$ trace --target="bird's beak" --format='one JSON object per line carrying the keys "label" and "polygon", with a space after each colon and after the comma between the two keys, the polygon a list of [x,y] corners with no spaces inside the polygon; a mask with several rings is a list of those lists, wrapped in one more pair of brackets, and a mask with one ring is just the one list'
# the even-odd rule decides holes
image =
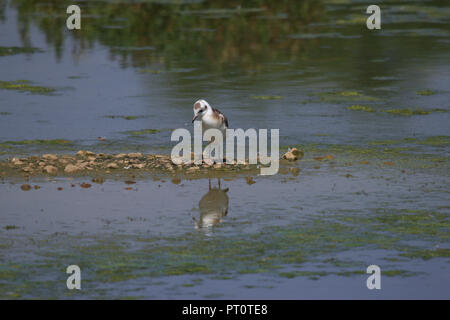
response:
{"label": "bird's beak", "polygon": [[192,120],[192,123],[198,118],[198,114],[194,116]]}

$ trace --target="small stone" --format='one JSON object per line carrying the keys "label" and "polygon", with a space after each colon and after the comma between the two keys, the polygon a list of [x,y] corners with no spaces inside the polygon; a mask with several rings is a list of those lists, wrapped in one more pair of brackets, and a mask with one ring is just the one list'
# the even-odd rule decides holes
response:
{"label": "small stone", "polygon": [[21,188],[23,191],[27,191],[31,190],[31,186],[28,184],[23,184],[22,186],[21,184]]}
{"label": "small stone", "polygon": [[145,167],[145,164],[133,164],[133,167],[136,168],[141,169]]}
{"label": "small stone", "polygon": [[222,168],[222,164],[218,163],[219,164],[215,164],[214,167],[215,169],[219,169]]}
{"label": "small stone", "polygon": [[296,161],[298,159],[297,156],[296,156],[291,152],[289,151],[285,153],[282,158],[287,160],[290,161]]}
{"label": "small stone", "polygon": [[77,152],[76,155],[79,156],[85,157],[87,156],[91,156],[95,155],[94,153],[90,151],[81,150]]}
{"label": "small stone", "polygon": [[83,182],[84,183],[82,183],[79,185],[83,188],[90,188],[91,186],[91,184]]}
{"label": "small stone", "polygon": [[22,165],[25,163],[20,160],[21,159],[16,158],[12,158],[11,162],[15,165]]}
{"label": "small stone", "polygon": [[44,162],[40,162],[37,164],[41,167],[45,166],[47,164]]}
{"label": "small stone", "polygon": [[191,172],[196,171],[200,169],[199,167],[194,166],[189,168],[185,171],[187,172]]}
{"label": "small stone", "polygon": [[26,168],[25,166],[22,170],[25,172],[29,172],[33,171],[33,168],[28,166]]}
{"label": "small stone", "polygon": [[282,159],[285,159],[289,161],[295,161],[299,159],[303,158],[304,154],[303,151],[300,150],[296,148],[289,148],[287,152],[282,156]]}
{"label": "small stone", "polygon": [[141,153],[136,152],[138,153],[130,153],[129,152],[128,157],[135,158],[143,157],[143,154]]}
{"label": "small stone", "polygon": [[293,149],[290,149],[291,154],[292,153],[299,159],[303,158],[304,154],[304,152],[303,151],[296,148],[291,148]]}
{"label": "small stone", "polygon": [[75,165],[69,164],[65,167],[64,171],[67,173],[73,173],[77,171],[80,171],[81,169],[80,167]]}
{"label": "small stone", "polygon": [[56,174],[58,170],[57,167],[49,165],[48,165],[44,167],[44,171],[48,173],[48,174],[52,174],[52,175]]}
{"label": "small stone", "polygon": [[58,159],[58,157],[54,154],[44,154],[42,157],[43,159],[48,160],[54,161]]}
{"label": "small stone", "polygon": [[108,164],[107,163],[106,168],[117,169],[120,167],[117,165],[118,164],[113,162]]}
{"label": "small stone", "polygon": [[122,153],[115,155],[114,158],[123,158],[127,156],[126,154]]}
{"label": "small stone", "polygon": [[203,160],[204,164],[205,164],[209,166],[211,166],[215,163],[214,162],[212,159],[206,158]]}
{"label": "small stone", "polygon": [[252,185],[252,184],[256,183],[253,179],[252,177],[246,177],[246,181],[248,185]]}

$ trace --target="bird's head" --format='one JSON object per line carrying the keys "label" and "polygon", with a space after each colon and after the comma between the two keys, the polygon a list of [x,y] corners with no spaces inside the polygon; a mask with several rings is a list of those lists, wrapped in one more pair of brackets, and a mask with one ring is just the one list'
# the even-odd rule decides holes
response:
{"label": "bird's head", "polygon": [[194,120],[200,119],[204,116],[210,107],[208,103],[204,100],[199,100],[195,102],[193,107],[194,115],[192,122],[196,121]]}

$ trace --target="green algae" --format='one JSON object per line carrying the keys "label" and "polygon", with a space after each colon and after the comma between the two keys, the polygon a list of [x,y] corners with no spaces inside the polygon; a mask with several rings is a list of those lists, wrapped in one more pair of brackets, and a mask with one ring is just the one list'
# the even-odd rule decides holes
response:
{"label": "green algae", "polygon": [[160,132],[163,130],[159,129],[144,129],[140,130],[137,130],[127,131],[124,133],[128,134],[132,136],[139,136],[151,134],[155,134]]}
{"label": "green algae", "polygon": [[[427,110],[417,108],[413,109],[406,108],[400,109],[397,108],[395,109],[379,110],[378,112],[404,116],[423,115],[428,115],[432,113],[441,112],[447,112],[447,110],[439,108],[425,109]],[[369,106],[361,105],[354,105],[347,107],[348,110],[357,111],[361,111],[373,113],[377,112],[378,111]]]}
{"label": "green algae", "polygon": [[431,113],[432,112],[430,109],[430,111],[418,109],[387,109],[389,110],[384,110],[381,112],[385,112],[391,114],[407,116],[418,115],[427,115]]}
{"label": "green algae", "polygon": [[413,272],[406,270],[392,269],[394,270],[383,270],[381,271],[382,275],[384,275],[390,277],[410,277],[414,276],[418,274],[417,272]]}
{"label": "green algae", "polygon": [[7,146],[13,146],[34,145],[47,145],[51,146],[58,145],[69,145],[73,144],[73,142],[68,140],[62,139],[51,139],[47,140],[43,139],[34,139],[36,140],[31,140],[11,141],[5,141],[1,143],[0,142],[0,147]]}
{"label": "green algae", "polygon": [[146,118],[148,116],[140,115],[106,115],[105,118],[114,119],[134,120]]}
{"label": "green algae", "polygon": [[434,91],[427,89],[425,90],[417,91],[416,94],[418,95],[427,96],[434,95],[435,93]]}
{"label": "green algae", "polygon": [[40,52],[44,52],[40,49],[31,47],[14,47],[16,46],[10,47],[4,47],[0,46],[0,56],[6,56],[20,54],[31,54]]}
{"label": "green algae", "polygon": [[262,95],[258,96],[252,96],[253,99],[266,100],[276,100],[283,99],[283,96],[275,95]]}
{"label": "green algae", "polygon": [[11,114],[10,112],[0,112],[0,116],[12,115]]}
{"label": "green algae", "polygon": [[41,86],[37,86],[31,85],[26,81],[19,80],[17,81],[0,81],[0,89],[10,90],[14,90],[22,92],[27,92],[35,94],[48,94],[53,93],[56,89]]}
{"label": "green algae", "polygon": [[358,91],[334,91],[332,92],[326,92],[316,93],[315,95],[319,97],[320,101],[336,103],[352,101],[378,101],[379,99],[371,96],[365,95]]}
{"label": "green algae", "polygon": [[362,105],[353,105],[346,108],[349,110],[359,111],[370,112],[376,112],[376,110],[371,107]]}
{"label": "green algae", "polygon": [[[221,280],[234,279],[241,274],[274,274],[284,278],[306,277],[315,280],[331,275],[350,277],[365,274],[366,262],[322,257],[352,250],[390,250],[390,258],[419,259],[450,258],[450,250],[443,248],[430,249],[432,244],[448,241],[449,220],[448,214],[433,211],[405,209],[376,209],[367,214],[354,213],[347,211],[309,216],[301,222],[285,226],[267,226],[258,231],[247,233],[239,233],[232,238],[217,233],[214,238],[208,238],[196,232],[188,233],[178,236],[138,236],[121,234],[103,238],[79,239],[75,236],[61,235],[53,239],[47,239],[39,244],[40,249],[37,254],[43,258],[40,263],[29,265],[0,265],[0,274],[6,283],[0,297],[5,298],[8,292],[25,295],[35,291],[34,284],[24,288],[17,288],[13,285],[24,277],[30,277],[31,268],[36,272],[49,272],[53,265],[65,265],[75,259],[84,270],[88,270],[83,281],[87,285],[99,283],[119,282],[143,278],[155,278],[185,275],[207,275],[213,279]],[[391,277],[408,277],[416,274],[408,269],[392,268],[383,271],[384,275]],[[303,270],[302,265],[306,262],[315,262],[316,268]],[[192,287],[202,279],[197,278],[181,287]],[[413,245],[405,243],[405,240],[420,240],[420,244]]]}
{"label": "green algae", "polygon": [[17,229],[20,227],[13,225],[7,225],[3,228],[6,230],[12,230]]}
{"label": "green algae", "polygon": [[429,260],[433,258],[450,258],[450,249],[443,248],[427,249],[418,249],[414,248],[406,252],[400,254],[400,256],[406,257],[408,258],[415,259],[419,258],[425,260]]}
{"label": "green algae", "polygon": [[162,72],[161,70],[147,69],[140,69],[139,72],[142,73],[160,74]]}
{"label": "green algae", "polygon": [[339,25],[358,24],[365,24],[366,22],[366,17],[359,15],[350,15],[350,16],[344,19],[339,19],[335,22]]}
{"label": "green algae", "polygon": [[446,146],[450,145],[450,136],[430,136],[432,137],[428,137],[422,140],[417,141],[417,144],[423,145],[438,146]]}

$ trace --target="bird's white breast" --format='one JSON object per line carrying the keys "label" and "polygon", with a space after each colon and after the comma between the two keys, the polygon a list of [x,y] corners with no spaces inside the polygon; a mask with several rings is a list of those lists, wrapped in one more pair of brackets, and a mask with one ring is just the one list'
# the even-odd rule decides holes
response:
{"label": "bird's white breast", "polygon": [[204,126],[205,130],[211,128],[216,128],[222,130],[224,129],[224,125],[221,120],[219,117],[219,119],[211,115],[207,114],[202,118],[203,128]]}

